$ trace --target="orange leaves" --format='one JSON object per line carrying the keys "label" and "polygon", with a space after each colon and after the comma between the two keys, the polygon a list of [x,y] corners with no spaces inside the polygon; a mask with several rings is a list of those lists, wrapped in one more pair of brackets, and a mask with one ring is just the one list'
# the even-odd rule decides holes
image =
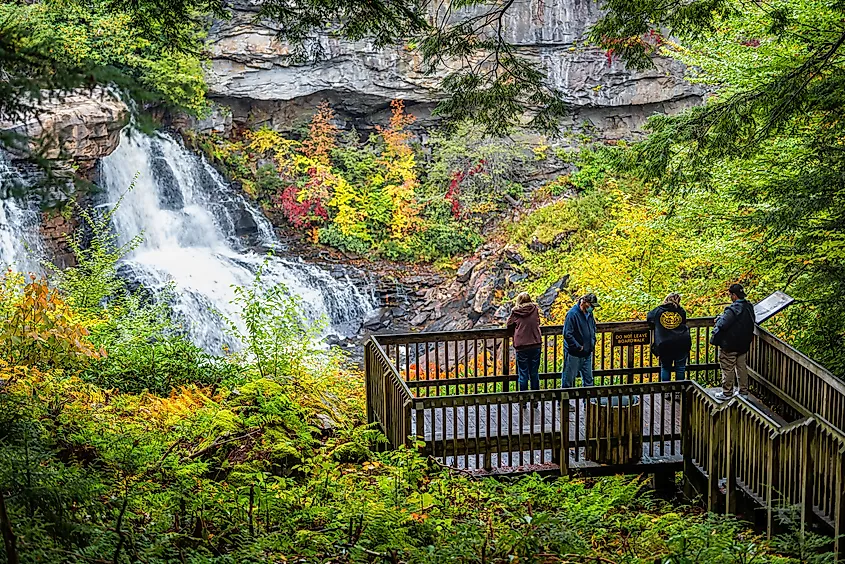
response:
{"label": "orange leaves", "polygon": [[32,275],[30,282],[16,289],[6,281],[2,295],[3,326],[0,330],[0,356],[11,364],[41,367],[72,367],[85,360],[105,357],[105,351],[96,349],[88,340],[89,332],[55,288],[50,288],[45,280],[37,280]]}
{"label": "orange leaves", "polygon": [[334,112],[329,105],[327,101],[323,101],[318,106],[317,111],[313,117],[310,124],[310,131],[308,139],[303,142],[304,155],[313,159],[324,165],[330,165],[330,153],[336,147],[336,143],[338,132],[338,128],[330,122],[336,117]]}
{"label": "orange leaves", "polygon": [[393,100],[391,103],[392,114],[387,129],[380,126],[376,127],[385,142],[386,148],[385,154],[389,157],[393,156],[402,157],[412,154],[412,150],[409,144],[411,133],[405,129],[415,121],[415,117],[404,112],[404,101],[400,100]]}

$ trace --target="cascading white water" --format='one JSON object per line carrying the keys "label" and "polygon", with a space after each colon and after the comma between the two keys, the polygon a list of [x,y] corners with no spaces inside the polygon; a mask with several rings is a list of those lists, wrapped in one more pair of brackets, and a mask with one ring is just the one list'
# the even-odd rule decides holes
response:
{"label": "cascading white water", "polygon": [[8,161],[6,154],[0,153],[0,269],[12,268],[20,272],[42,273],[40,261],[43,257],[43,246],[39,230],[41,219],[37,202],[13,195],[17,188],[27,186],[27,182],[16,169],[12,167]]}
{"label": "cascading white water", "polygon": [[361,322],[373,308],[373,300],[354,285],[347,277],[336,279],[326,270],[302,261],[265,255],[266,250],[279,248],[281,244],[266,218],[225,181],[205,160],[195,155],[168,136],[161,134],[150,137],[128,129],[123,132],[118,149],[101,161],[101,181],[110,205],[123,198],[113,218],[114,226],[123,244],[140,233],[144,237],[141,246],[124,259],[123,269],[147,288],[156,291],[173,282],[177,294],[173,307],[185,323],[188,333],[195,342],[211,352],[219,351],[223,345],[238,346],[228,339],[217,311],[232,319],[237,319],[237,312],[230,302],[234,296],[233,286],[249,286],[258,268],[266,264],[262,279],[267,285],[282,284],[300,299],[306,316],[311,320],[324,319],[329,323],[331,332],[348,335],[358,331]]}

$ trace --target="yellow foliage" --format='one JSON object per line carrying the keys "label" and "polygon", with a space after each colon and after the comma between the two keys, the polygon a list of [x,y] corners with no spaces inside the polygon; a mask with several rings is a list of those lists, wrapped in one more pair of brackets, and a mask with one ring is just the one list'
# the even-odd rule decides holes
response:
{"label": "yellow foliage", "polygon": [[388,128],[377,128],[385,142],[385,149],[380,160],[387,172],[385,176],[385,191],[392,202],[393,212],[390,226],[392,238],[400,239],[419,226],[419,206],[416,201],[415,192],[419,184],[416,174],[416,165],[413,150],[410,144],[411,133],[405,129],[416,119],[412,116],[404,113],[404,103],[400,100],[391,101],[392,113]]}
{"label": "yellow foliage", "polygon": [[276,152],[285,140],[281,134],[267,127],[263,127],[254,131],[247,131],[245,138],[249,141],[248,148],[253,151],[262,154],[272,151]]}
{"label": "yellow foliage", "polygon": [[0,294],[2,321],[0,329],[0,357],[12,364],[42,367],[73,367],[86,360],[105,356],[105,351],[95,349],[88,338],[89,332],[84,322],[67,303],[55,288],[51,288],[45,280],[39,280],[33,275],[25,285],[21,277],[13,275],[0,283]]}

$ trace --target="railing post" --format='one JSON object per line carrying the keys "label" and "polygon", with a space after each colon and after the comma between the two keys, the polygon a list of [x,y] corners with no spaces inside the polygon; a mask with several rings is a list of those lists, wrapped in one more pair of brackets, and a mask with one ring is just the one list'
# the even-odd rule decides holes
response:
{"label": "railing post", "polygon": [[425,431],[425,412],[422,401],[415,399],[413,401],[413,408],[416,416],[415,429],[415,434],[418,441],[426,442]]}
{"label": "railing post", "polygon": [[384,420],[383,422],[384,430],[390,442],[391,448],[397,448],[398,444],[395,435],[395,430],[393,427],[393,421],[394,417],[389,408],[389,400],[390,388],[386,370],[381,373],[381,385],[383,392],[383,414]]}
{"label": "railing post", "polygon": [[365,345],[364,352],[365,382],[366,390],[366,401],[367,421],[369,425],[375,422],[375,417],[372,402],[373,402],[372,393],[373,390],[372,385],[373,380],[372,367],[372,347],[369,340]]}
{"label": "railing post", "polygon": [[[559,392],[559,403],[561,427],[560,460],[559,464],[560,472],[562,476],[568,475],[569,451],[569,433],[570,429],[569,422],[569,396],[568,392]],[[578,423],[576,420],[576,434],[578,431]]]}
{"label": "railing post", "polygon": [[805,427],[804,439],[804,443],[802,451],[801,494],[801,525],[800,530],[802,537],[805,535],[807,519],[813,514],[813,499],[814,477],[815,470],[814,465],[814,459],[812,451],[815,438],[816,425],[809,425]]}
{"label": "railing post", "polygon": [[400,437],[400,444],[404,444],[408,447],[412,446],[411,439],[411,414],[413,402],[412,398],[403,402],[403,424],[402,437]]}
{"label": "railing post", "polygon": [[837,458],[836,481],[836,490],[838,493],[836,496],[834,514],[834,549],[835,557],[837,562],[845,562],[845,539],[842,538],[845,533],[845,453],[840,452]]}
{"label": "railing post", "polygon": [[726,490],[725,505],[726,513],[731,514],[735,514],[737,505],[736,482],[736,459],[735,461],[737,437],[736,437],[738,425],[734,418],[735,409],[730,409],[727,416],[726,441]]}
{"label": "railing post", "polygon": [[506,335],[503,339],[503,348],[504,346],[503,355],[503,376],[510,376],[510,336]]}
{"label": "railing post", "polygon": [[[719,475],[716,466],[716,462],[715,449],[724,441],[720,441],[716,429],[718,426],[721,430],[722,422],[718,420],[717,424],[711,426],[709,430],[708,453],[707,470],[708,468],[708,477],[707,508],[709,512],[715,512],[717,504],[719,489]],[[711,410],[711,420],[716,415]]]}
{"label": "railing post", "polygon": [[767,539],[772,540],[774,503],[773,497],[775,490],[774,484],[775,476],[775,468],[779,467],[779,453],[781,440],[780,435],[775,435],[770,437],[770,448],[767,463],[766,507],[767,515]]}
{"label": "railing post", "polygon": [[687,382],[681,394],[681,453],[683,457],[683,473],[685,494],[689,494],[689,478],[693,475],[692,448],[692,437],[691,420],[692,388]]}

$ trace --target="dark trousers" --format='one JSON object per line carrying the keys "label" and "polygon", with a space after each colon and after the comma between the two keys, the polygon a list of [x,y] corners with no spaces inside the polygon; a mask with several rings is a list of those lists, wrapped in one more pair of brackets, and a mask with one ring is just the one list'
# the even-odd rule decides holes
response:
{"label": "dark trousers", "polygon": [[534,349],[520,350],[516,351],[516,359],[519,390],[524,391],[528,389],[529,379],[532,390],[540,390],[539,373],[539,369],[541,357],[541,348],[532,348]]}

